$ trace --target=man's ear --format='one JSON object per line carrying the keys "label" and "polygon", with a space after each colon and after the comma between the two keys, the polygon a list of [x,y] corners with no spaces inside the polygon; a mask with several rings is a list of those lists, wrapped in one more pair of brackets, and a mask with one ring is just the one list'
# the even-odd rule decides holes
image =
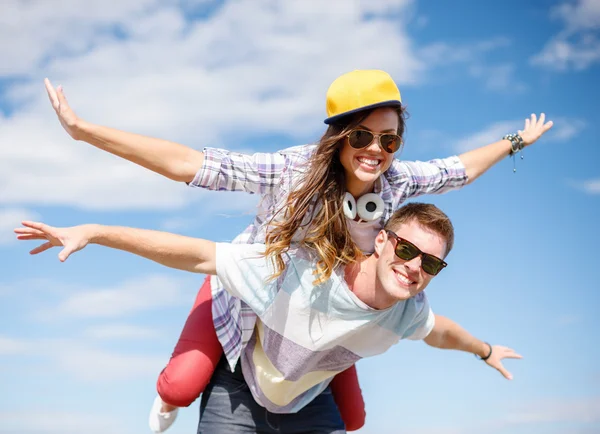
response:
{"label": "man's ear", "polygon": [[374,250],[378,257],[379,256],[381,255],[386,243],[388,239],[387,233],[386,233],[384,229],[380,230],[375,239],[375,241]]}

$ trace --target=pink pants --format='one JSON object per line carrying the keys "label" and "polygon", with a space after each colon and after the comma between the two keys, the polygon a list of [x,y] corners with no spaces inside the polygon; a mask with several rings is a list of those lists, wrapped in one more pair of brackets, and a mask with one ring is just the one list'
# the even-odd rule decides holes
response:
{"label": "pink pants", "polygon": [[[211,307],[212,298],[209,277],[207,277],[199,291],[194,305],[187,320],[168,364],[160,374],[157,383],[157,390],[163,401],[169,404],[180,407],[187,407],[197,399],[208,383],[222,355],[222,348],[215,333]],[[366,413],[361,390],[359,384],[355,366],[337,374],[331,383],[332,393],[348,431],[358,430],[364,425]]]}

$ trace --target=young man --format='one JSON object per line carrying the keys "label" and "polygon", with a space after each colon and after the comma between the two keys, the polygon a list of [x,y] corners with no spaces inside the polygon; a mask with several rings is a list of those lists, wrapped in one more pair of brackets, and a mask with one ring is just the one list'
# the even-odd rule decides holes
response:
{"label": "young man", "polygon": [[230,293],[246,302],[259,317],[252,339],[245,347],[241,362],[233,373],[222,362],[202,397],[199,432],[224,433],[249,432],[299,432],[342,433],[345,429],[327,387],[333,376],[355,364],[361,358],[381,354],[402,339],[423,340],[433,347],[461,350],[478,355],[507,378],[512,378],[500,362],[505,358],[521,358],[510,348],[490,345],[475,338],[451,320],[432,313],[423,289],[447,265],[444,261],[454,242],[453,227],[448,217],[433,204],[411,203],[397,210],[375,239],[375,253],[337,270],[327,282],[313,287],[316,264],[310,252],[301,248],[290,250],[285,256],[286,268],[280,276],[272,278],[274,268],[269,258],[263,255],[265,245],[227,244],[140,229],[86,225],[67,228],[54,228],[41,223],[25,222],[15,231],[22,240],[45,239],[45,243],[30,252],[36,254],[55,246],[64,246],[58,257],[64,262],[69,255],[93,243],[134,253],[170,267],[201,273],[217,275]]}

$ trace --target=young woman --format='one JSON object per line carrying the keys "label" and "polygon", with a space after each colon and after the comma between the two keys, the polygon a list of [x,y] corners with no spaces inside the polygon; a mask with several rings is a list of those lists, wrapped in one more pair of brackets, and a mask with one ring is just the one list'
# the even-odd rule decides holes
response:
{"label": "young woman", "polygon": [[[49,97],[63,127],[74,139],[84,141],[177,181],[212,190],[244,191],[263,195],[255,221],[234,242],[266,242],[268,254],[274,259],[280,273],[286,265],[281,256],[292,243],[299,243],[316,251],[321,259],[315,281],[327,280],[335,267],[353,261],[360,251],[371,254],[376,235],[387,218],[407,199],[421,195],[443,193],[472,182],[498,161],[532,144],[552,126],[543,116],[526,119],[524,130],[491,144],[457,156],[426,162],[404,162],[394,159],[394,154],[402,149],[405,115],[398,89],[389,75],[382,71],[351,71],[337,78],[327,92],[327,130],[318,143],[290,148],[271,154],[244,155],[220,149],[206,148],[201,152],[169,141],[150,138],[91,124],[77,117],[67,104],[61,88],[57,91],[46,81]],[[164,431],[174,420],[178,406],[187,406],[197,398],[208,382],[223,353],[233,369],[254,330],[255,316],[246,306],[223,290],[218,279],[213,277],[202,286],[170,361],[159,377],[157,387],[159,393],[150,415],[150,427],[157,432]],[[364,407],[355,370],[351,369],[335,377],[331,387],[348,430],[358,429],[364,422]]]}

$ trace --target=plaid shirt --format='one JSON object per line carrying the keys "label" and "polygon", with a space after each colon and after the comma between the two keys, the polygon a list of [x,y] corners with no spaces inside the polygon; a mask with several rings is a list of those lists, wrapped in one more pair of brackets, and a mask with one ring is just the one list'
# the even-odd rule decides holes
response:
{"label": "plaid shirt", "polygon": [[[306,163],[316,148],[316,145],[303,145],[289,148],[273,153],[259,153],[248,155],[212,148],[204,148],[204,164],[189,185],[219,191],[245,191],[249,193],[262,195],[254,222],[242,233],[234,239],[232,243],[264,243],[266,224],[285,201],[298,181],[298,176],[302,173]],[[467,183],[467,175],[463,164],[456,155],[445,159],[438,159],[427,162],[410,162],[394,160],[391,166],[375,183],[374,192],[380,195],[385,204],[385,210],[380,222],[381,227],[407,199],[425,194],[439,194],[461,187]],[[240,300],[232,296],[224,289],[216,276],[212,276],[211,281],[213,300],[212,307],[213,319],[217,335],[232,369],[235,367],[243,349],[252,336],[256,320],[254,312]]]}

